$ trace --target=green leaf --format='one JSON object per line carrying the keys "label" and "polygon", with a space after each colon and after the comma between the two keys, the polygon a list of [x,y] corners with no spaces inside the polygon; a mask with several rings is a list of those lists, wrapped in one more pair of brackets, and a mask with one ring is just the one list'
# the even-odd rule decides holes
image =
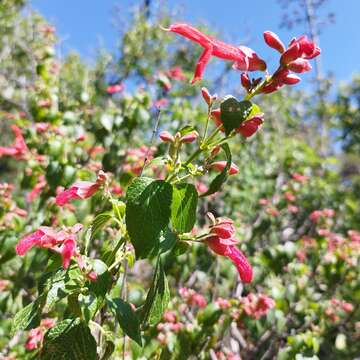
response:
{"label": "green leaf", "polygon": [[73,360],[97,360],[98,358],[96,350],[97,347],[96,342],[90,331],[89,327],[78,319],[67,319],[58,323],[45,334],[43,349],[40,356],[40,359],[45,360],[56,360],[60,359]]}
{"label": "green leaf", "polygon": [[190,133],[195,130],[195,127],[190,125],[187,125],[185,126],[179,130],[181,136],[183,136]]}
{"label": "green leaf", "polygon": [[93,318],[96,313],[98,309],[99,301],[95,294],[91,292],[88,294],[79,294],[78,297],[78,303],[83,318],[86,322],[87,323]]}
{"label": "green leaf", "polygon": [[221,119],[223,123],[226,135],[230,134],[232,130],[238,128],[243,121],[248,117],[252,110],[252,103],[246,100],[239,102],[235,97],[231,96],[226,96],[220,105],[221,113]]}
{"label": "green leaf", "polygon": [[180,233],[189,232],[191,231],[195,223],[196,219],[196,214],[198,198],[198,194],[196,189],[194,185],[185,183],[183,184],[178,184],[173,186],[173,194],[171,208],[171,220],[174,230]]}
{"label": "green leaf", "polygon": [[256,115],[261,114],[262,112],[261,108],[257,105],[253,103],[252,102],[252,107],[251,111],[246,118],[246,120],[247,120],[255,116]]}
{"label": "green leaf", "polygon": [[91,312],[94,316],[99,309],[100,309],[103,304],[106,295],[112,284],[112,277],[110,273],[106,264],[98,259],[92,260],[93,269],[97,275],[96,281],[90,281],[88,286],[89,292],[96,296],[96,306],[93,307]]}
{"label": "green leaf", "polygon": [[170,298],[170,294],[167,279],[159,256],[156,266],[152,284],[147,296],[145,303],[142,309],[142,324],[156,325],[161,319],[164,312],[167,307]]}
{"label": "green leaf", "polygon": [[39,302],[38,300],[29,304],[15,314],[12,325],[11,331],[12,337],[18,330],[26,330],[34,328],[38,326],[40,322],[40,316],[41,314],[40,309]]}
{"label": "green leaf", "polygon": [[135,179],[129,188],[127,194],[126,221],[127,229],[132,243],[134,247],[137,258],[144,258],[156,252],[159,246],[160,236],[162,232],[168,225],[170,219],[171,211],[172,192],[173,190],[170,184],[162,180],[152,181],[152,179],[142,177]]}
{"label": "green leaf", "polygon": [[211,183],[207,192],[201,195],[201,197],[207,196],[212,194],[220,190],[221,186],[225,183],[228,177],[228,172],[231,166],[232,157],[231,154],[229,146],[226,143],[221,145],[222,148],[225,152],[227,159],[227,163],[225,167],[221,172],[219,175],[217,175]]}
{"label": "green leaf", "polygon": [[94,239],[94,237],[98,231],[102,229],[111,218],[112,218],[113,214],[111,211],[109,211],[97,215],[93,221],[91,225],[91,229],[90,230],[91,232],[90,237],[90,241]]}
{"label": "green leaf", "polygon": [[175,245],[178,239],[178,236],[170,230],[168,229],[164,232],[163,236],[163,240],[160,243],[160,253],[164,253],[172,249]]}
{"label": "green leaf", "polygon": [[129,303],[126,302],[119,298],[115,299],[109,299],[108,297],[107,301],[110,308],[116,317],[124,333],[139,344],[142,347],[142,342],[141,337],[139,320],[137,316],[131,307]]}

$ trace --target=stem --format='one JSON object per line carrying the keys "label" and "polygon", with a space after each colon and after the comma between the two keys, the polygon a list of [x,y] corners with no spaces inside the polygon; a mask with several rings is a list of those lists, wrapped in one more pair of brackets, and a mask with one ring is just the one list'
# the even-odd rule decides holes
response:
{"label": "stem", "polygon": [[201,143],[202,146],[205,141],[205,139],[207,135],[208,127],[211,114],[210,111],[211,111],[211,107],[209,105],[208,110],[208,111],[206,123],[203,137]]}

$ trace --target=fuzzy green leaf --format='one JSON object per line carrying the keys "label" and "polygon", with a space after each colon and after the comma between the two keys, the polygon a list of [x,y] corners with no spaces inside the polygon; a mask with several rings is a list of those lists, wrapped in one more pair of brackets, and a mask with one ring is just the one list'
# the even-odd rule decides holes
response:
{"label": "fuzzy green leaf", "polygon": [[160,236],[163,230],[165,230],[169,223],[171,212],[172,192],[173,190],[170,184],[161,180],[153,181],[150,179],[141,177],[134,180],[128,190],[127,195],[126,220],[127,229],[134,247],[137,258],[144,258],[157,252],[159,246]]}

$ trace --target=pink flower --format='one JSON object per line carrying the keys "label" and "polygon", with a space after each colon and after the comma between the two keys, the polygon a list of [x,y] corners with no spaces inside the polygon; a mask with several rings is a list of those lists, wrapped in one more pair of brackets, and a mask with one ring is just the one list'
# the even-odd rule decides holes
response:
{"label": "pink flower", "polygon": [[[260,127],[263,123],[264,122],[263,118],[263,114],[260,113],[251,118],[247,120],[243,121],[237,129],[235,129],[237,133],[239,133],[243,136],[247,138],[250,137],[255,134]],[[219,109],[215,109],[211,111],[211,116],[214,121],[216,126],[218,127],[223,124],[221,117],[221,110]],[[224,129],[221,129],[222,132],[224,132]]]}
{"label": "pink flower", "polygon": [[298,207],[291,204],[290,203],[287,207],[288,211],[293,214],[295,214],[299,212],[299,208]]}
{"label": "pink flower", "polygon": [[263,117],[259,115],[257,115],[248,120],[244,121],[239,127],[236,131],[246,138],[250,137],[257,132],[257,131],[262,124],[263,122]]}
{"label": "pink flower", "polygon": [[51,227],[41,226],[38,230],[24,237],[20,240],[16,246],[16,253],[21,256],[25,255],[27,251],[31,249],[33,246],[37,246],[41,247],[46,248],[52,247],[58,244],[57,234]]}
{"label": "pink flower", "polygon": [[220,297],[218,298],[217,298],[215,302],[219,307],[221,309],[226,309],[231,308],[231,303],[226,299],[224,299]]}
{"label": "pink flower", "polygon": [[25,142],[21,132],[20,128],[15,125],[12,125],[11,128],[15,136],[15,139],[13,143],[10,147],[0,147],[0,157],[4,156],[10,156],[15,158],[16,159],[21,160],[25,159],[25,155],[29,152],[29,150]]}
{"label": "pink flower", "polygon": [[[210,227],[210,233],[218,236],[222,239],[232,239],[235,234],[235,229],[234,222],[230,219],[223,217],[225,218],[217,218],[215,219],[213,215],[210,213],[206,214],[209,216],[213,223]],[[235,243],[238,241],[231,240],[228,244],[230,245]]]}
{"label": "pink flower", "polygon": [[212,56],[227,60],[234,61],[235,63],[235,67],[240,70],[245,71],[265,70],[266,66],[265,62],[257,56],[257,54],[252,50],[243,46],[237,47],[220,41],[203,33],[190,25],[182,23],[178,23],[170,26],[170,28],[162,30],[176,33],[202,46],[204,50],[197,63],[193,79],[191,83],[194,84],[196,81],[201,80],[206,66]]}
{"label": "pink flower", "polygon": [[300,58],[293,61],[287,65],[287,68],[292,71],[296,73],[302,73],[310,71],[312,69],[311,65],[309,61],[301,58]]}
{"label": "pink flower", "polygon": [[163,318],[166,322],[171,323],[176,323],[177,319],[176,313],[175,312],[170,310],[166,310],[164,313]]}
{"label": "pink flower", "polygon": [[175,139],[173,135],[172,135],[167,131],[164,131],[160,132],[159,136],[162,141],[167,142],[173,142],[171,143],[175,142]]}
{"label": "pink flower", "polygon": [[170,78],[177,80],[182,81],[186,80],[186,76],[185,76],[181,67],[179,66],[174,66],[176,67],[172,67],[167,73]]}
{"label": "pink flower", "polygon": [[309,218],[311,221],[316,222],[323,216],[323,214],[321,210],[316,210],[311,213],[310,212]]}
{"label": "pink flower", "polygon": [[26,350],[32,350],[37,349],[40,347],[44,337],[44,331],[47,329],[52,328],[55,324],[55,320],[50,318],[45,318],[47,319],[42,320],[39,327],[30,330],[28,336],[25,346]]}
{"label": "pink flower", "polygon": [[227,245],[228,240],[225,239],[226,241],[218,236],[214,235],[209,237],[205,240],[208,245],[216,254],[227,257],[234,263],[239,273],[241,280],[247,283],[252,282],[253,275],[252,268],[247,259],[244,255],[236,246],[232,245]]}
{"label": "pink flower", "polygon": [[41,122],[35,124],[35,128],[38,133],[43,133],[47,131],[49,129],[50,125],[49,123]]}
{"label": "pink flower", "polygon": [[302,184],[307,182],[309,178],[306,176],[296,172],[291,175],[294,181],[301,183],[302,183]]}
{"label": "pink flower", "polygon": [[26,342],[25,347],[28,350],[33,350],[38,348],[40,343],[42,342],[44,335],[43,330],[39,327],[32,329],[29,332],[28,338]]}
{"label": "pink flower", "polygon": [[280,61],[282,65],[288,65],[292,62],[298,59],[303,59],[308,60],[313,58],[319,55],[321,51],[320,50],[313,41],[309,40],[306,36],[302,36],[297,39],[293,39],[290,43],[288,48],[282,55]]}
{"label": "pink flower", "polygon": [[32,202],[43,190],[46,187],[47,183],[44,175],[40,175],[38,179],[36,184],[32,190],[27,196],[27,200],[28,202]]}
{"label": "pink flower", "polygon": [[169,101],[169,100],[165,98],[160,98],[162,99],[158,99],[154,104],[155,107],[159,109],[163,107],[166,107],[168,105]]}
{"label": "pink flower", "polygon": [[217,94],[211,95],[207,88],[203,87],[201,89],[202,96],[205,101],[208,105],[209,106],[211,106],[214,101],[216,101],[217,97]]}
{"label": "pink flower", "polygon": [[263,294],[256,294],[250,293],[245,297],[240,300],[240,302],[242,305],[245,313],[249,316],[257,320],[261,318],[262,316],[266,315],[269,310],[275,307],[275,301],[271,298]]}
{"label": "pink flower", "polygon": [[75,183],[69,188],[63,191],[57,195],[55,201],[57,205],[62,206],[69,202],[70,200],[75,199],[85,199],[91,196],[98,191],[100,187],[104,184],[107,176],[103,171],[100,171],[98,175],[97,180],[95,183],[87,181],[80,181]]}
{"label": "pink flower", "polygon": [[198,133],[195,131],[193,131],[185,135],[180,138],[180,143],[190,143],[196,140],[198,136]]}
{"label": "pink flower", "polygon": [[[227,162],[225,161],[217,161],[210,164],[210,168],[212,168],[220,172],[223,171],[226,166]],[[229,171],[228,169],[228,174],[231,175],[237,174],[239,172],[239,168],[233,163],[232,162]]]}
{"label": "pink flower", "polygon": [[270,31],[265,31],[263,35],[264,35],[264,39],[267,45],[272,48],[276,50],[281,53],[285,52],[285,46],[280,39],[276,34]]}
{"label": "pink flower", "polygon": [[122,92],[125,88],[125,86],[121,83],[117,84],[110,85],[108,86],[106,92],[111,95]]}
{"label": "pink flower", "polygon": [[242,73],[240,77],[241,83],[244,88],[248,91],[250,90],[251,86],[251,82],[249,77],[247,73]]}
{"label": "pink flower", "polygon": [[272,207],[269,207],[265,209],[266,213],[274,217],[275,217],[279,216],[279,212],[276,208]]}
{"label": "pink flower", "polygon": [[74,238],[72,237],[70,238],[65,240],[63,243],[61,251],[62,260],[62,264],[64,269],[68,268],[70,264],[71,258],[75,255],[76,251],[76,242]]}
{"label": "pink flower", "polygon": [[296,196],[291,192],[287,191],[286,193],[285,191],[284,197],[285,197],[287,201],[292,202],[294,202],[296,200]]}
{"label": "pink flower", "polygon": [[75,224],[72,228],[56,232],[55,230],[49,227],[42,226],[36,231],[20,239],[16,247],[16,253],[21,256],[25,255],[32,247],[36,246],[42,248],[47,248],[61,254],[63,265],[65,269],[69,266],[72,256],[76,255],[76,240],[75,233],[81,230],[82,226],[81,224]]}

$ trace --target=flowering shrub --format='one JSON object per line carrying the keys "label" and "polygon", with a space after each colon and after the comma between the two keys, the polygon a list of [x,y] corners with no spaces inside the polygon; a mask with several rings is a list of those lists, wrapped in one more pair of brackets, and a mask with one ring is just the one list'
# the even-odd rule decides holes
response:
{"label": "flowering shrub", "polygon": [[[311,70],[310,60],[320,54],[320,48],[304,36],[291,41],[287,48],[273,32],[265,31],[265,43],[280,53],[278,67],[271,76],[267,64],[250,48],[228,44],[188,24],[174,24],[161,28],[153,26],[138,14],[134,26],[124,35],[119,63],[121,79],[117,79],[106,56],[99,59],[95,69],[88,68],[72,55],[60,63],[53,52],[56,30],[41,19],[35,21],[37,41],[34,45],[34,68],[20,74],[34,82],[24,89],[10,81],[1,87],[11,87],[13,96],[0,102],[4,130],[10,135],[1,140],[0,163],[9,173],[0,183],[0,262],[5,265],[0,272],[0,304],[3,309],[0,347],[3,358],[77,359],[140,358],[185,359],[192,357],[226,359],[268,358],[291,359],[298,355],[328,354],[329,349],[351,356],[357,346],[346,348],[346,343],[356,337],[355,294],[360,234],[344,224],[337,209],[330,208],[331,201],[341,194],[316,183],[322,179],[315,176],[318,157],[298,163],[295,155],[313,151],[303,143],[285,144],[278,152],[277,145],[291,137],[283,136],[273,129],[271,111],[262,110],[253,100],[258,96],[265,105],[282,100],[276,90],[301,81],[295,74]],[[245,95],[240,99],[232,95],[218,96],[195,84],[206,78],[205,67],[212,56],[232,63],[233,72],[238,72]],[[196,64],[193,79],[188,83],[195,63],[180,63],[181,51],[176,44],[169,63],[164,62],[164,47],[178,41],[171,32],[180,35],[204,48]],[[20,17],[27,29],[27,21],[10,6],[8,10],[14,27]],[[128,93],[126,80],[133,85],[132,72],[142,81],[140,87]],[[7,63],[9,74],[21,71]],[[319,189],[327,192],[330,200],[327,204]],[[254,71],[263,72],[254,79],[248,73]],[[281,164],[286,166],[286,171],[277,172]],[[145,38],[153,41],[149,47]]]}

